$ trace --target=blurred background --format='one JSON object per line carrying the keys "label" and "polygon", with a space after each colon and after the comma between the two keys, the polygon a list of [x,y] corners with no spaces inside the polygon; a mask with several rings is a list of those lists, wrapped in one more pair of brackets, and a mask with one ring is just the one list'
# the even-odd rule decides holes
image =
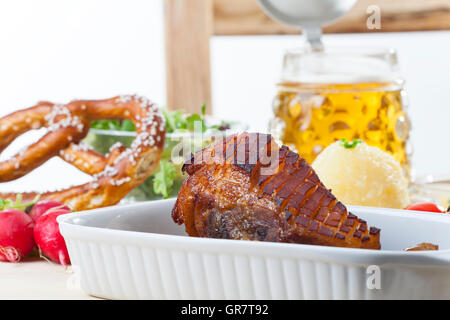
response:
{"label": "blurred background", "polygon": [[[119,94],[138,93],[172,109],[183,109],[189,112],[199,112],[202,102],[208,102],[208,111],[215,117],[228,120],[239,120],[248,123],[252,131],[267,131],[269,119],[273,118],[272,103],[280,75],[283,54],[286,49],[301,46],[303,41],[299,31],[279,24],[265,16],[254,0],[64,0],[17,0],[0,2],[0,84],[2,91],[0,102],[0,116],[32,105],[38,101],[66,102],[78,98],[88,99],[105,98]],[[450,99],[450,0],[374,0],[369,2],[362,0],[341,20],[325,28],[324,44],[344,46],[373,46],[392,47],[397,50],[400,69],[405,79],[409,103],[409,114],[412,125],[411,139],[413,150],[412,163],[418,175],[450,173],[450,152],[446,145],[449,139]],[[0,190],[48,189],[42,186],[42,176],[46,174],[46,184],[56,187],[67,185],[61,178],[69,179],[64,173],[73,170],[58,159],[54,159],[25,178],[0,186]],[[366,23],[368,5],[377,5],[381,11],[381,29],[368,29]],[[70,183],[83,182],[88,177],[81,175],[70,176]],[[27,142],[25,138],[15,143],[19,145]],[[0,159],[9,156],[7,151]]]}

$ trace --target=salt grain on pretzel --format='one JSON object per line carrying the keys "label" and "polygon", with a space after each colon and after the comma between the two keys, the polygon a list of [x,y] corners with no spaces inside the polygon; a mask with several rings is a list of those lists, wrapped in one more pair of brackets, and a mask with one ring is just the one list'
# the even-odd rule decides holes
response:
{"label": "salt grain on pretzel", "polygon": [[[57,156],[84,172],[93,176],[93,181],[85,184],[58,191],[41,194],[41,199],[52,199],[65,203],[75,210],[83,210],[117,204],[130,191],[144,181],[157,167],[164,147],[165,129],[164,119],[158,108],[149,99],[133,95],[125,95],[103,100],[76,100],[65,105],[41,102],[30,108],[15,112],[0,119],[0,153],[4,150],[11,142],[26,131],[46,127],[49,131],[38,141],[6,161],[0,162],[0,182],[10,181],[22,177],[51,158]],[[80,142],[87,134],[91,121],[105,119],[127,119],[133,122],[136,128],[136,138],[128,149],[119,143],[113,145],[107,155],[101,155]],[[24,199],[32,199],[37,193],[23,193]],[[15,194],[0,194],[0,198],[15,198]]]}

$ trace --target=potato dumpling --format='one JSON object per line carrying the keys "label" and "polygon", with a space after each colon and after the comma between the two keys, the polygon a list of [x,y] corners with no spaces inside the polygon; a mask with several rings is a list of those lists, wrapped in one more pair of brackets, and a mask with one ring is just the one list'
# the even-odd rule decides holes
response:
{"label": "potato dumpling", "polygon": [[332,189],[333,194],[344,204],[392,208],[403,208],[409,204],[408,182],[399,163],[389,154],[376,147],[369,146],[365,143],[346,143],[341,141],[337,141],[329,146],[320,153],[313,163],[312,166],[318,175],[323,184],[328,188]]}

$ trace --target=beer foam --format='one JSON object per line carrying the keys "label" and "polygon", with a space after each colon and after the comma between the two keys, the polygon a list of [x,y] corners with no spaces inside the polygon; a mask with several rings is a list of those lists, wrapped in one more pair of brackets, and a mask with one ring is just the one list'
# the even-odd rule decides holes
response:
{"label": "beer foam", "polygon": [[296,59],[292,59],[285,62],[282,78],[283,81],[288,81],[310,83],[346,84],[351,83],[386,82],[397,81],[400,77],[396,70],[393,70],[392,66],[384,60],[376,57],[338,54],[331,55],[324,53],[316,53],[314,54],[304,55]]}

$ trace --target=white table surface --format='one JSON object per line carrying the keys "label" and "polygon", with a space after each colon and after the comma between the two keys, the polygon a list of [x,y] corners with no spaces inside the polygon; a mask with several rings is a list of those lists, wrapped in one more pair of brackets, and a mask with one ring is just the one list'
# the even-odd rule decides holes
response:
{"label": "white table surface", "polygon": [[68,270],[62,266],[43,260],[33,260],[17,263],[0,262],[0,299],[76,299],[78,300],[97,299],[83,292],[79,285],[76,275],[69,268]]}

